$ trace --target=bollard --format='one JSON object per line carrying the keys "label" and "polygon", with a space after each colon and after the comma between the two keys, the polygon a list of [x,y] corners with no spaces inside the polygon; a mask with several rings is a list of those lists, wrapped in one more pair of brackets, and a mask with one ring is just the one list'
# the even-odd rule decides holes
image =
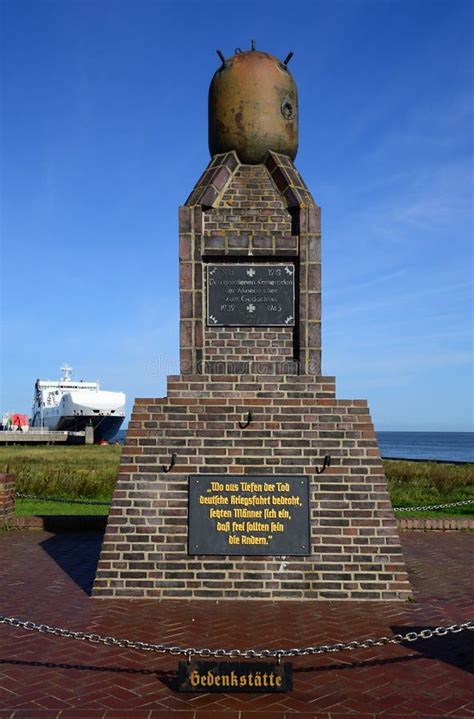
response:
{"label": "bollard", "polygon": [[0,528],[9,526],[14,515],[15,507],[14,493],[15,483],[15,475],[12,473],[0,473]]}

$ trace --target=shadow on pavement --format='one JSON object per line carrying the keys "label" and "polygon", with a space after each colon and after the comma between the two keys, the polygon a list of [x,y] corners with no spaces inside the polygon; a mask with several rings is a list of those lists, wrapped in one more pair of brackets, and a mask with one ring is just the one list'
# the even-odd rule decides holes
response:
{"label": "shadow on pavement", "polygon": [[123,667],[109,667],[90,665],[47,662],[43,662],[30,660],[0,659],[0,665],[10,665],[65,669],[72,669],[80,671],[85,671],[140,675],[152,675],[167,686],[173,691],[177,690],[177,671],[169,671],[145,669],[139,669]]}
{"label": "shadow on pavement", "polygon": [[[418,654],[409,654],[398,657],[393,657],[387,658],[350,661],[346,661],[340,660],[332,664],[327,664],[318,666],[306,667],[293,667],[293,674],[306,673],[317,673],[333,671],[341,671],[359,668],[366,668],[407,662],[424,658]],[[347,658],[347,652],[341,652],[340,655],[344,654]],[[337,659],[335,654],[334,659]]]}
{"label": "shadow on pavement", "polygon": [[103,538],[103,531],[97,531],[81,532],[69,531],[56,534],[41,543],[42,548],[73,580],[86,594],[91,595],[96,570]]}
{"label": "shadow on pavement", "polygon": [[[444,662],[470,673],[474,673],[474,630],[465,630],[458,633],[450,633],[444,636],[425,639],[420,639],[413,642],[402,642],[400,646],[408,647],[417,651],[420,657],[432,659]],[[434,630],[436,627],[432,625],[428,626],[392,626],[391,628],[394,634],[406,634],[409,632],[414,632],[418,633],[425,629]]]}
{"label": "shadow on pavement", "polygon": [[[474,632],[467,630],[459,633],[427,639],[420,639],[413,642],[404,642],[399,645],[411,649],[412,653],[397,657],[350,661],[353,652],[342,651],[333,655],[335,661],[331,664],[311,667],[294,668],[294,673],[338,671],[387,665],[405,662],[421,660],[427,658],[448,663],[470,673],[474,673]],[[399,626],[390,628],[394,634],[406,634],[410,632],[419,632],[425,629],[434,630],[434,626]],[[382,653],[384,648],[379,646],[378,651]],[[364,650],[360,650],[362,655]]]}

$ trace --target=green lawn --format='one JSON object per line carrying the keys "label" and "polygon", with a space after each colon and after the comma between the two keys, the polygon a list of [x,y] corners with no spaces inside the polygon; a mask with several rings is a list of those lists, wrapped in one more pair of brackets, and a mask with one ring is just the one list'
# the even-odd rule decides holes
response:
{"label": "green lawn", "polygon": [[[110,502],[119,465],[121,446],[88,446],[36,447],[22,446],[0,447],[0,472],[8,469],[17,475],[16,491],[22,493],[71,499],[92,499]],[[474,498],[474,464],[460,465],[392,460],[385,460],[384,465],[393,506],[411,506],[440,504]],[[108,513],[108,506],[70,504],[18,499],[16,505],[16,513],[22,515],[41,514],[45,515],[72,514],[104,515]],[[417,512],[397,512],[397,516],[415,517],[474,516],[474,504],[440,510]]]}
{"label": "green lawn", "polygon": [[[392,504],[396,506],[414,506],[450,503],[474,498],[474,464],[455,465],[451,464],[440,464],[433,462],[415,462],[392,460],[384,460],[385,473],[387,477]],[[472,516],[474,512],[474,504],[450,508],[443,511],[444,516]],[[424,515],[420,513],[416,516],[441,516],[441,510],[434,510]],[[414,515],[414,512],[403,513],[403,516]]]}
{"label": "green lawn", "polygon": [[96,516],[101,515],[108,515],[109,509],[109,504],[101,505],[87,505],[67,503],[61,503],[22,499],[17,499],[15,505],[16,514],[20,516],[47,515],[92,515]]}
{"label": "green lawn", "polygon": [[120,457],[121,447],[116,445],[34,446],[18,446],[0,447],[0,471],[6,471],[7,468],[17,476],[16,492],[59,497],[84,498],[111,497],[116,478]]}

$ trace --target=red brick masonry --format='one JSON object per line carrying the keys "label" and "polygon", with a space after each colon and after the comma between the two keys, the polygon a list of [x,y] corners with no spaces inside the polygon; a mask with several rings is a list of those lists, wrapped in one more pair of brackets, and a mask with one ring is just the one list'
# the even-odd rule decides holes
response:
{"label": "red brick masonry", "polygon": [[0,473],[0,528],[9,524],[14,514],[14,495],[15,475],[10,473]]}
{"label": "red brick masonry", "polygon": [[[94,597],[130,597],[222,599],[226,598],[273,599],[408,599],[411,593],[374,431],[365,400],[336,400],[334,378],[321,376],[321,296],[320,211],[290,158],[270,152],[262,165],[242,165],[234,151],[213,157],[180,213],[180,343],[181,375],[168,377],[167,398],[136,399],[122,458],[94,588]],[[310,548],[307,556],[189,556],[188,551],[188,476],[198,474],[230,477],[304,475],[309,481]],[[211,263],[292,263],[295,291],[294,326],[207,326],[207,266]],[[331,455],[332,466],[322,474],[317,473],[326,455]],[[178,459],[173,471],[164,473],[174,454]],[[239,427],[251,411],[253,419],[248,428]]]}
{"label": "red brick masonry", "polygon": [[474,519],[461,517],[419,518],[400,518],[396,520],[401,531],[429,531],[433,530],[438,531],[467,530],[474,530]]}
{"label": "red brick masonry", "polygon": [[[306,376],[274,377],[214,375],[182,375],[169,377],[167,399],[137,399],[127,435],[94,588],[94,597],[107,597],[305,599],[407,599],[411,593],[373,426],[365,400],[335,400],[334,378]],[[225,475],[308,475],[310,480],[311,553],[308,557],[231,556],[189,556],[187,551],[188,479],[189,474]],[[315,472],[329,453],[333,464],[321,475]],[[178,464],[166,475],[162,470],[175,452]],[[238,427],[250,409],[254,418],[247,429]]]}
{"label": "red brick masonry", "polygon": [[[264,165],[241,165],[234,151],[213,158],[180,212],[180,334],[181,372],[188,374],[202,373],[233,374],[263,373],[270,374],[321,374],[321,293],[320,210],[289,157],[270,152]],[[296,323],[294,327],[208,327],[206,321],[206,267],[209,262],[234,262],[239,261],[292,262],[295,266],[297,281]]]}

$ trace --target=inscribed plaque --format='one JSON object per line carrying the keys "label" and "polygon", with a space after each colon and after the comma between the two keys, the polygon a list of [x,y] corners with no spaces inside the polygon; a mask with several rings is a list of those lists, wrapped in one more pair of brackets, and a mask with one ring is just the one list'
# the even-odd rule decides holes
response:
{"label": "inscribed plaque", "polygon": [[246,476],[236,477],[232,475],[193,475],[189,477],[188,554],[207,555],[310,555],[308,484],[308,478],[301,476]]}
{"label": "inscribed plaque", "polygon": [[295,322],[295,268],[293,264],[240,264],[228,263],[226,264],[208,264],[207,269],[207,325],[212,326],[240,326],[244,325],[257,326],[293,326]]}

